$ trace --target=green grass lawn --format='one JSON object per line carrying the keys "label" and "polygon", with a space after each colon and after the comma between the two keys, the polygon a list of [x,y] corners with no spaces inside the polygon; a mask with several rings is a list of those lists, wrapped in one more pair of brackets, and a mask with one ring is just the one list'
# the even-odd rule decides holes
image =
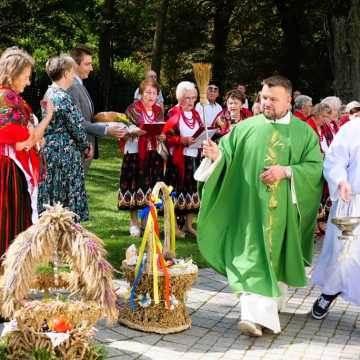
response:
{"label": "green grass lawn", "polygon": [[[90,220],[83,225],[102,239],[108,252],[108,259],[116,269],[119,269],[121,262],[124,258],[127,247],[134,243],[138,248],[140,240],[130,237],[128,232],[129,224],[129,212],[117,210],[117,196],[121,158],[118,149],[117,141],[110,139],[101,139],[99,142],[99,159],[93,161],[89,173],[87,174],[86,185],[89,200],[90,214]],[[195,262],[201,267],[206,266],[206,262],[201,256],[195,239],[188,237],[184,239],[177,239],[177,257],[192,257]]]}

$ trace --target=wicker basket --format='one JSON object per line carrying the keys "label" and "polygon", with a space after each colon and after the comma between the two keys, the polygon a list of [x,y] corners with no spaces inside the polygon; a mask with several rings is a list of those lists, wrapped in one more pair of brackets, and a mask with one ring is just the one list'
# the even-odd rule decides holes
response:
{"label": "wicker basket", "polygon": [[[131,328],[147,332],[152,332],[161,334],[176,333],[187,329],[191,327],[191,319],[186,308],[186,292],[190,290],[197,277],[198,269],[196,265],[191,265],[186,269],[170,271],[170,278],[172,294],[178,302],[176,305],[172,305],[170,309],[164,306],[164,298],[160,297],[160,303],[157,305],[153,303],[147,307],[138,306],[136,311],[132,311],[129,302],[121,305],[119,313],[119,322]],[[153,298],[153,273],[143,273],[139,284],[136,290],[136,296],[143,294],[149,293],[151,298]],[[134,267],[129,267],[123,263],[123,270],[128,283],[133,284],[134,280]],[[164,284],[164,278],[163,273],[159,272],[159,293],[163,294]]]}
{"label": "wicker basket", "polygon": [[[159,299],[158,303],[154,300],[154,285],[153,256],[156,256],[153,247],[153,243],[149,240],[147,243],[147,253],[152,255],[146,257],[146,264],[139,280],[134,289],[135,276],[135,266],[128,266],[125,260],[121,266],[126,278],[132,289],[134,298],[138,299],[142,296],[148,295],[149,303],[142,305],[140,301],[137,301],[136,309],[132,308],[131,303],[127,301],[120,303],[119,318],[120,323],[137,330],[162,334],[174,333],[182,331],[191,327],[191,319],[186,308],[186,292],[190,290],[197,277],[198,267],[190,262],[181,266],[166,267],[166,272],[168,273],[171,292],[170,304],[166,302],[165,295],[166,279],[165,281],[166,274],[159,268],[157,274]],[[162,192],[162,199],[164,206],[164,245],[162,248],[162,257],[166,259],[170,257],[175,257],[175,251],[174,230],[174,222],[175,216],[169,188],[163,182],[155,184],[152,194],[154,198],[158,198],[160,191]],[[144,234],[143,242],[147,241]],[[149,233],[153,236],[152,232]]]}

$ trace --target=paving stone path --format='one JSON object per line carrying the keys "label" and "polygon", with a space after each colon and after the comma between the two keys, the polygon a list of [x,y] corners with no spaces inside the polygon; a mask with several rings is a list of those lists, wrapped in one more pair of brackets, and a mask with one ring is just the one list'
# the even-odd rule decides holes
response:
{"label": "paving stone path", "polygon": [[327,360],[344,359],[360,359],[360,307],[352,305],[339,298],[336,302],[328,316],[322,321],[313,320],[309,314],[312,305],[319,293],[318,289],[310,287],[302,289],[289,289],[288,300],[286,312],[280,314],[281,324],[283,330],[280,335],[266,334],[260,338],[250,338],[239,333],[237,326],[240,313],[239,299],[229,289],[225,278],[217,274],[212,269],[202,269],[199,273],[199,277],[188,297],[188,308],[192,316],[192,328],[179,334],[167,335],[148,334],[132,330],[120,325],[110,328],[106,327],[105,322],[100,322],[97,327],[96,340],[107,348],[108,359],[115,360],[139,359],[144,360],[189,360],[202,359],[206,360],[221,359],[227,360],[252,359],[278,360],[283,359],[295,360],[300,359],[312,360],[321,359]]}
{"label": "paving stone path", "polygon": [[192,328],[179,334],[167,335],[148,334],[132,330],[120,325],[110,328],[99,324],[96,338],[107,348],[109,359],[114,360],[136,359],[147,360],[169,360],[222,359],[226,360],[251,359],[261,359],[272,360],[289,359],[293,360],[302,359],[314,360],[319,359],[331,360],[340,359],[360,359],[360,307],[352,305],[339,298],[336,302],[328,316],[322,321],[313,320],[309,313],[312,305],[319,294],[319,289],[309,287],[302,289],[289,289],[288,300],[286,311],[280,314],[281,324],[283,330],[280,335],[266,334],[260,338],[250,338],[239,333],[237,326],[240,313],[239,299],[229,289],[225,278],[217,274],[212,269],[202,269],[199,273],[199,277],[188,297],[188,307],[192,317]]}

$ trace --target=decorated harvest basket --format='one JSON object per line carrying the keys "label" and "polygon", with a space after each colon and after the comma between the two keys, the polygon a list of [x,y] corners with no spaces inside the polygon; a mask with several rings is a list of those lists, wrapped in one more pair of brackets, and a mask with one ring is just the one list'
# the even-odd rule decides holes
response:
{"label": "decorated harvest basket", "polygon": [[39,290],[41,291],[48,292],[53,289],[65,289],[69,287],[69,282],[71,274],[66,271],[61,271],[61,268],[58,269],[58,275],[53,268],[51,263],[46,265],[43,265],[37,269],[35,275],[31,288],[35,290]]}
{"label": "decorated harvest basket", "polygon": [[[121,304],[119,314],[119,322],[131,328],[147,332],[153,332],[163,334],[179,332],[191,327],[191,319],[186,308],[186,294],[190,289],[197,277],[198,269],[190,260],[175,259],[175,219],[174,206],[170,195],[171,189],[161,182],[157,182],[152,193],[152,200],[148,208],[147,222],[144,234],[139,250],[139,254],[127,256],[122,266],[126,278],[130,285],[129,293],[124,296],[124,300]],[[164,212],[164,246],[160,241],[160,233],[156,205],[161,202]],[[162,201],[158,198],[162,191]]]}
{"label": "decorated harvest basket", "polygon": [[[112,267],[104,258],[106,254],[100,239],[75,222],[76,215],[56,204],[44,212],[38,222],[18,236],[8,250],[4,263],[4,274],[1,280],[1,311],[3,316],[12,320],[7,325],[3,334],[9,355],[8,359],[28,359],[34,350],[45,351],[61,359],[71,360],[78,359],[98,359],[98,354],[92,343],[93,327],[98,320],[105,316],[110,323],[116,321],[118,314],[116,306],[116,296],[112,287]],[[34,285],[37,264],[49,262],[54,264],[54,279],[45,284],[38,284],[40,289],[49,283],[54,289],[68,285],[68,297],[58,292],[44,298],[31,299],[30,290]],[[61,277],[58,272],[59,253],[72,268],[65,281],[61,284]]]}

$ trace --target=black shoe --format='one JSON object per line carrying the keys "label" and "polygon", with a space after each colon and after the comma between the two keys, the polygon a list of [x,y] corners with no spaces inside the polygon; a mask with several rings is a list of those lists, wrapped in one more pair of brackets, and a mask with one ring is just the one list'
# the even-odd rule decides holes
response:
{"label": "black shoe", "polygon": [[320,320],[326,317],[330,309],[330,307],[333,302],[340,293],[338,293],[334,295],[321,294],[318,299],[317,299],[313,305],[312,310],[312,317],[315,319]]}
{"label": "black shoe", "polygon": [[183,215],[178,215],[176,221],[177,219],[177,224],[179,229],[180,229],[185,225],[186,219],[185,221],[185,216]]}

